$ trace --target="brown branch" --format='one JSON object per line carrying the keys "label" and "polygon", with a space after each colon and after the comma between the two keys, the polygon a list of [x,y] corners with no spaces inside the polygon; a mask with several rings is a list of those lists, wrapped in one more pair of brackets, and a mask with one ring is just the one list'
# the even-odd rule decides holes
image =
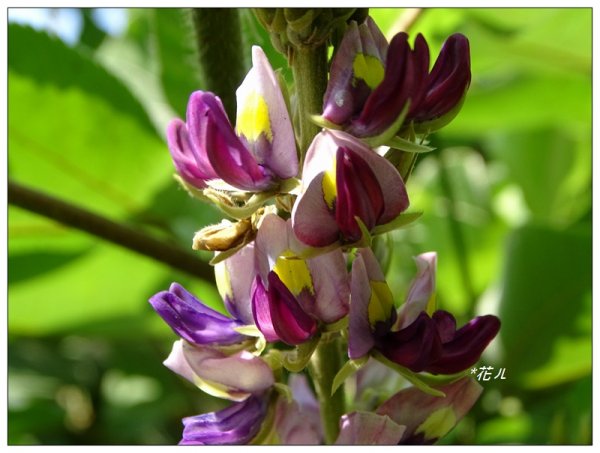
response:
{"label": "brown branch", "polygon": [[126,225],[120,224],[84,209],[22,185],[13,181],[8,180],[8,203],[52,219],[69,226],[76,228],[143,255],[154,259],[193,276],[211,282],[215,279],[212,267],[193,254],[177,246],[163,242],[139,230]]}

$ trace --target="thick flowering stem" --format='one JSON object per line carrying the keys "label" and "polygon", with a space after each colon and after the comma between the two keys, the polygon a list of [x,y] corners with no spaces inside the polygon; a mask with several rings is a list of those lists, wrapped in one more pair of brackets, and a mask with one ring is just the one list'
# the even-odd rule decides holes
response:
{"label": "thick flowering stem", "polygon": [[244,62],[244,49],[242,45],[241,28],[238,9],[233,8],[196,8],[191,11],[196,35],[198,56],[202,70],[203,89],[215,93],[221,99],[229,118],[235,118],[236,106],[235,92],[243,78],[247,68]]}
{"label": "thick flowering stem", "polygon": [[315,388],[320,405],[321,417],[326,444],[332,445],[337,438],[339,433],[339,424],[340,418],[345,412],[345,399],[343,386],[338,389],[335,394],[331,395],[332,386],[334,378],[341,367],[340,354],[341,350],[339,342],[340,337],[329,339],[323,337],[311,359],[309,366],[309,370],[312,377]]}
{"label": "thick flowering stem", "polygon": [[292,69],[294,79],[297,105],[296,116],[296,126],[301,156],[301,161],[314,137],[321,129],[311,121],[310,116],[321,114],[323,98],[327,85],[327,46],[323,44],[315,47],[301,47],[293,49],[290,59],[290,65]]}

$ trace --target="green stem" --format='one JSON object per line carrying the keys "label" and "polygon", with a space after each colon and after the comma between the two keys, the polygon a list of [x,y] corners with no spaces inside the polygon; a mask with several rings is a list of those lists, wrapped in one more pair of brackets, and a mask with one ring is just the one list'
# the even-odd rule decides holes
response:
{"label": "green stem", "polygon": [[309,371],[311,375],[320,404],[321,417],[325,438],[325,442],[330,445],[334,443],[338,436],[339,432],[339,424],[340,418],[345,412],[345,403],[344,386],[340,387],[335,394],[331,395],[333,380],[342,365],[341,360],[339,337],[334,338],[322,339],[311,359],[309,366]]}
{"label": "green stem", "polygon": [[173,244],[161,241],[145,233],[139,229],[118,223],[82,208],[9,180],[8,185],[8,203],[41,215],[86,232],[171,266],[206,281],[212,281],[214,277],[214,271],[212,267],[198,258],[193,254]]}
{"label": "green stem", "polygon": [[319,45],[321,46],[296,48],[290,57],[290,63],[294,78],[297,107],[297,114],[296,123],[301,158],[304,156],[315,135],[319,132],[320,128],[311,121],[310,115],[319,115],[322,110],[323,98],[327,85],[327,45]]}
{"label": "green stem", "polygon": [[235,118],[236,110],[236,101],[235,92],[243,79],[245,71],[244,49],[242,45],[241,26],[238,8],[197,8],[192,10],[193,23],[196,33],[197,48],[199,60],[202,70],[203,89],[214,93],[219,96],[230,119]]}

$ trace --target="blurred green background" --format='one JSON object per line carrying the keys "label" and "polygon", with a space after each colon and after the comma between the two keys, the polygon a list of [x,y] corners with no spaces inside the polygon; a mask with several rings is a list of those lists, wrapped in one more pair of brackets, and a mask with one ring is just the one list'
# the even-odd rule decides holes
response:
{"label": "blurred green background", "polygon": [[[473,81],[463,110],[450,125],[430,138],[438,150],[420,159],[408,185],[412,209],[425,212],[416,226],[392,234],[394,255],[388,274],[393,291],[404,295],[415,270],[410,256],[430,250],[438,251],[438,305],[454,313],[461,324],[477,313],[499,314],[503,328],[478,365],[505,369],[506,379],[483,382],[484,394],[473,410],[442,443],[456,444],[591,444],[592,217],[591,212],[591,89],[592,9],[557,9],[433,9],[421,11],[410,33],[423,32],[436,56],[444,39],[453,32],[465,33],[471,44]],[[190,199],[172,180],[173,169],[163,136],[168,119],[184,113],[189,92],[203,87],[188,11],[172,9],[96,10],[9,10],[8,45],[8,178],[188,248],[194,231],[221,218],[213,208]],[[162,366],[175,336],[147,304],[148,297],[176,280],[216,307],[221,303],[213,283],[191,278],[162,264],[11,205],[8,209],[8,444],[175,444],[180,438],[182,417],[212,410],[219,405]],[[249,10],[239,10],[246,67],[250,67],[250,44],[262,45],[275,68],[286,65]],[[370,13],[389,38],[399,30],[403,9],[371,9]]]}

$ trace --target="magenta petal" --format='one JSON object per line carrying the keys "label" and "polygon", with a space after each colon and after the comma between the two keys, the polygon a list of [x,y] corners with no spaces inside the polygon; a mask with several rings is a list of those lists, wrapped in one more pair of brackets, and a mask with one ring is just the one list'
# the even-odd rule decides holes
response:
{"label": "magenta petal", "polygon": [[357,411],[342,416],[340,422],[340,433],[335,443],[337,445],[397,445],[400,441],[406,429],[406,427],[393,421],[390,417],[369,412]]}
{"label": "magenta petal", "polygon": [[375,175],[363,158],[350,148],[340,147],[337,153],[336,177],[337,195],[335,209],[336,221],[344,238],[349,242],[359,241],[362,236],[362,232],[355,217],[359,217],[369,231],[375,227],[384,209],[382,189],[379,185]]}
{"label": "magenta petal", "polygon": [[351,149],[365,161],[377,179],[378,184],[382,191],[384,207],[383,211],[378,218],[377,225],[385,224],[396,218],[400,213],[407,209],[409,205],[409,201],[405,186],[401,176],[394,166],[384,158],[363,144],[362,142],[348,134],[340,131],[326,131],[321,133],[327,138],[335,143],[336,147],[343,147]]}
{"label": "magenta petal", "polygon": [[207,113],[206,149],[209,160],[216,172],[224,181],[237,188],[250,191],[262,191],[273,185],[272,178],[264,168],[259,166],[254,157],[237,136],[224,113],[213,109]]}
{"label": "magenta petal", "polygon": [[281,281],[275,272],[270,272],[268,276],[268,290],[265,290],[259,277],[255,280],[253,303],[253,310],[256,324],[268,341],[275,341],[279,340],[291,345],[301,344],[307,340],[315,333],[317,326],[315,319],[303,311],[296,298]]}
{"label": "magenta petal", "polygon": [[263,284],[260,276],[256,276],[252,289],[252,308],[255,324],[262,333],[268,342],[276,342],[280,340],[274,327],[274,322],[272,318],[269,299],[267,290]]}

